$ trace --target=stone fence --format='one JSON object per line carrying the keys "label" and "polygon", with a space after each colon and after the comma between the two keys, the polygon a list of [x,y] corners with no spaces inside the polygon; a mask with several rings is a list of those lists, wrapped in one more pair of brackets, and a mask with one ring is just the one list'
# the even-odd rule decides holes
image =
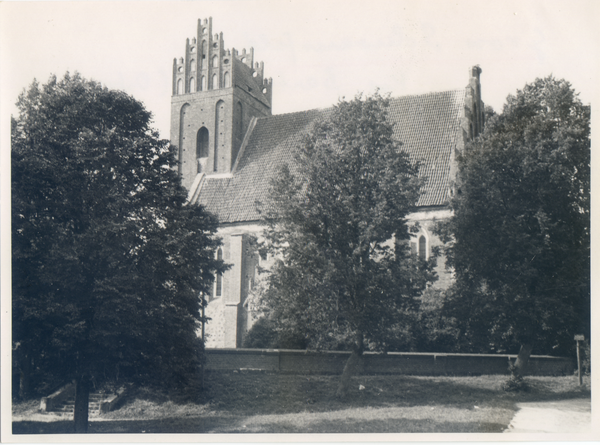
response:
{"label": "stone fence", "polygon": [[[399,374],[428,376],[443,375],[461,376],[476,375],[509,375],[508,366],[516,360],[516,355],[428,353],[405,353],[391,352],[386,354],[366,352],[364,356],[362,374],[368,375],[381,374]],[[341,374],[350,353],[337,351],[277,350],[255,349],[207,349],[207,370],[213,371],[226,370],[241,370],[264,371],[299,374]],[[526,374],[540,376],[574,375],[575,367],[574,360],[569,358],[545,356],[531,356]]]}

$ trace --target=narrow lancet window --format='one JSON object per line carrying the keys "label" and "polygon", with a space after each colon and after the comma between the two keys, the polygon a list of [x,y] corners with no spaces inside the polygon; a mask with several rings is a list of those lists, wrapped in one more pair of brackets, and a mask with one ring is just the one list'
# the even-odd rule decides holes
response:
{"label": "narrow lancet window", "polygon": [[[221,273],[217,273],[216,279],[216,283],[215,296],[217,297],[221,297],[222,295],[222,275]],[[223,257],[223,253],[221,248],[219,248],[217,254],[217,259],[222,261]]]}
{"label": "narrow lancet window", "polygon": [[[196,159],[204,158],[208,157],[209,143],[209,132],[207,128],[203,127],[197,132],[196,149]],[[198,173],[200,173],[200,163],[198,169]]]}
{"label": "narrow lancet window", "polygon": [[426,260],[426,253],[427,245],[426,238],[422,235],[419,239],[419,258],[423,260]]}

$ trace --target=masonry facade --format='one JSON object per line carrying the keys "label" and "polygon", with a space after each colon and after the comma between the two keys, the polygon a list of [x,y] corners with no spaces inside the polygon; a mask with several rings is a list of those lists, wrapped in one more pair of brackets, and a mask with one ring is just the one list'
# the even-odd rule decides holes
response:
{"label": "masonry facade", "polygon": [[[207,347],[241,347],[244,336],[253,322],[252,308],[248,298],[257,281],[257,266],[269,268],[272,258],[260,258],[253,242],[261,235],[263,229],[256,202],[266,202],[270,180],[283,164],[291,162],[292,151],[315,123],[328,115],[329,109],[319,109],[279,115],[272,115],[272,80],[264,77],[264,64],[254,62],[254,49],[240,51],[225,49],[222,33],[212,35],[212,19],[198,20],[197,36],[186,40],[185,57],[173,61],[173,93],[171,103],[171,142],[178,149],[179,171],[184,185],[189,191],[190,205],[202,205],[218,217],[223,245],[216,254],[232,267],[221,276],[216,277],[206,314],[213,319],[207,325]],[[410,241],[414,254],[429,258],[433,248],[441,243],[432,230],[435,222],[450,216],[448,205],[456,170],[455,159],[467,141],[481,132],[484,124],[484,105],[481,100],[480,67],[469,68],[468,85],[463,89],[400,97],[391,99],[388,115],[394,129],[394,135],[413,160],[420,160],[426,182],[414,213],[408,219],[419,222],[420,230]],[[453,278],[445,268],[443,258],[438,258],[437,271],[439,279],[433,286],[446,288]]]}

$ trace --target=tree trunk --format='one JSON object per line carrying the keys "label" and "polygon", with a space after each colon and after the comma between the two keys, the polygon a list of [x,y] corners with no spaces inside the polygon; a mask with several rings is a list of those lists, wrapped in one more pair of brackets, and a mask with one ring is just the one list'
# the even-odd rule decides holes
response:
{"label": "tree trunk", "polygon": [[345,365],[338,387],[336,394],[336,397],[341,398],[345,397],[350,386],[351,379],[357,372],[359,370],[362,363],[362,349],[353,350],[353,351]]}
{"label": "tree trunk", "polygon": [[21,360],[20,374],[19,383],[19,396],[20,400],[24,400],[28,397],[30,392],[31,370],[31,358],[26,353]]}
{"label": "tree trunk", "polygon": [[76,380],[74,414],[74,429],[75,433],[87,433],[88,427],[89,403],[90,384],[91,384],[90,380],[85,376],[81,376]]}
{"label": "tree trunk", "polygon": [[531,352],[533,348],[533,343],[525,343],[521,345],[519,353],[512,369],[512,373],[514,377],[522,377],[525,373],[528,363]]}

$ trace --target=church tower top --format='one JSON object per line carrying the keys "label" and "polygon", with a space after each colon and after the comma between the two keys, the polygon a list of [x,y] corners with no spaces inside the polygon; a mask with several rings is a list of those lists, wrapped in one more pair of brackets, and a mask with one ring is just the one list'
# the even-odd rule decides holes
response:
{"label": "church tower top", "polygon": [[191,188],[200,175],[230,174],[240,152],[246,133],[251,130],[252,119],[272,115],[272,79],[264,78],[264,64],[255,62],[253,48],[246,50],[226,49],[222,33],[213,33],[212,18],[198,20],[196,37],[186,39],[185,56],[173,60],[172,94],[171,101],[171,143],[177,147],[179,170],[184,186]]}
{"label": "church tower top", "polygon": [[270,108],[272,101],[272,79],[264,78],[264,62],[254,62],[254,50],[251,46],[247,52],[245,48],[240,52],[234,48],[226,50],[222,32],[213,34],[212,23],[212,17],[205,19],[198,19],[197,28],[197,36],[186,40],[185,57],[175,58],[173,62],[173,96],[236,86],[241,86]]}

